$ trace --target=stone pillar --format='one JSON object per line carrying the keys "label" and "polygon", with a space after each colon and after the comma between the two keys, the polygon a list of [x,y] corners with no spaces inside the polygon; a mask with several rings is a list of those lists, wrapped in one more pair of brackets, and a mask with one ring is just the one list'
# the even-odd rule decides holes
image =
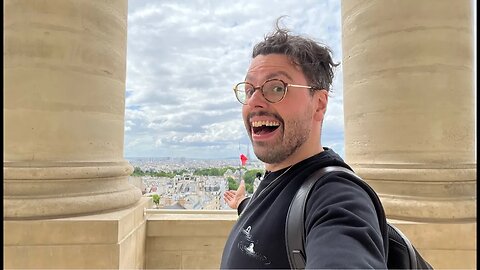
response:
{"label": "stone pillar", "polygon": [[[342,0],[342,31],[344,90],[345,136],[345,159],[379,194],[389,218],[404,221],[422,223],[423,229],[442,225],[443,230],[436,235],[434,230],[428,236],[436,246],[427,243],[421,248],[433,250],[463,249],[468,250],[476,249],[475,244],[476,210],[476,178],[474,105],[472,0],[372,0],[368,1]],[[438,238],[444,237],[447,230],[451,239],[457,233],[468,233],[461,238],[470,239],[466,247],[440,247]],[[437,267],[449,266],[458,267],[442,261],[441,254],[437,253]],[[414,229],[409,229],[411,238],[423,236]],[[472,257],[467,257],[467,263],[460,266],[470,268]],[[458,230],[459,226],[467,226],[468,229]]]}
{"label": "stone pillar", "polygon": [[145,269],[145,257],[146,217],[143,210],[151,204],[151,198],[141,198],[141,191],[128,183],[128,177],[134,169],[123,159],[124,103],[126,60],[127,0],[106,1],[102,0],[6,0],[4,4],[4,174],[4,268],[9,269]]}
{"label": "stone pillar", "polygon": [[138,202],[142,192],[127,182],[133,168],[123,159],[126,62],[127,0],[98,1],[52,0],[47,1],[7,0],[4,4],[4,190],[4,219],[26,219],[70,216],[101,212],[131,206]]}

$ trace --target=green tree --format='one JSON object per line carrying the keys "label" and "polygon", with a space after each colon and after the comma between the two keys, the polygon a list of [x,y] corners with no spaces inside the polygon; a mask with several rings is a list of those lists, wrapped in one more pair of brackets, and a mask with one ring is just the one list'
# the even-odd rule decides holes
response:
{"label": "green tree", "polygon": [[246,184],[251,184],[252,186],[255,179],[256,175],[259,172],[263,174],[264,171],[259,169],[255,169],[253,170],[249,170],[244,174],[243,179],[244,179]]}
{"label": "green tree", "polygon": [[236,170],[232,167],[224,167],[222,168],[210,168],[196,169],[193,174],[195,175],[208,176],[223,176],[228,169]]}
{"label": "green tree", "polygon": [[151,176],[158,177],[165,177],[172,178],[176,175],[174,173],[170,172],[158,171],[160,172],[156,172],[151,175]]}
{"label": "green tree", "polygon": [[185,169],[181,169],[183,170],[174,170],[172,173],[172,177],[170,178],[172,178],[176,175],[182,175],[188,173],[189,173],[189,171]]}
{"label": "green tree", "polygon": [[134,167],[134,172],[133,170],[132,176],[144,176],[145,174],[140,167]]}
{"label": "green tree", "polygon": [[154,203],[155,203],[156,207],[157,208],[158,208],[160,201],[160,196],[157,194],[153,194],[152,198]]}
{"label": "green tree", "polygon": [[231,177],[229,177],[227,178],[228,184],[228,189],[230,190],[234,190],[238,189],[239,184]]}
{"label": "green tree", "polygon": [[245,187],[247,192],[249,193],[253,193],[253,184],[247,183],[245,183]]}

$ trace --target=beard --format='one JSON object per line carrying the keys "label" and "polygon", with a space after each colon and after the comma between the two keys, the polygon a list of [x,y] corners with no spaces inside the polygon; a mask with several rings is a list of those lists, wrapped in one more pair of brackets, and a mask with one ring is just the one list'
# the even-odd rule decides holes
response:
{"label": "beard", "polygon": [[282,162],[298,150],[309,138],[311,131],[310,120],[311,122],[310,114],[306,112],[303,117],[291,121],[283,122],[283,124],[280,136],[277,137],[275,141],[265,142],[254,142],[249,131],[249,134],[253,147],[254,152],[258,159],[267,164],[274,164]]}

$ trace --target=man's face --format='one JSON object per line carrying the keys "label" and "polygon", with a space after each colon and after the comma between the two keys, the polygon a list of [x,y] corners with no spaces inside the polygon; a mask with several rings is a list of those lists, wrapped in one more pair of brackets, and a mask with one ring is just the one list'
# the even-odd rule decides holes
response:
{"label": "man's face", "polygon": [[[255,154],[262,161],[269,164],[277,164],[282,162],[303,147],[306,141],[309,140],[314,122],[315,100],[310,94],[310,90],[305,88],[289,87],[284,99],[277,103],[270,103],[263,97],[260,90],[256,90],[242,110],[245,127],[252,142]],[[257,87],[262,85],[267,79],[279,79],[290,84],[307,85],[307,81],[300,68],[292,63],[287,56],[280,54],[271,54],[267,55],[259,55],[253,59],[246,76],[246,81]]]}

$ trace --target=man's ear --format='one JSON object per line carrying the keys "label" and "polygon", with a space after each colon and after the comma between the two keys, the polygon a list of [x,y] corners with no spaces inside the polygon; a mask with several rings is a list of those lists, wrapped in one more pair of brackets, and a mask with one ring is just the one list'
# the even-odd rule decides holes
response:
{"label": "man's ear", "polygon": [[314,92],[314,96],[313,98],[315,102],[314,120],[318,121],[323,122],[324,116],[325,115],[328,101],[328,91],[324,89],[320,90],[318,90]]}

